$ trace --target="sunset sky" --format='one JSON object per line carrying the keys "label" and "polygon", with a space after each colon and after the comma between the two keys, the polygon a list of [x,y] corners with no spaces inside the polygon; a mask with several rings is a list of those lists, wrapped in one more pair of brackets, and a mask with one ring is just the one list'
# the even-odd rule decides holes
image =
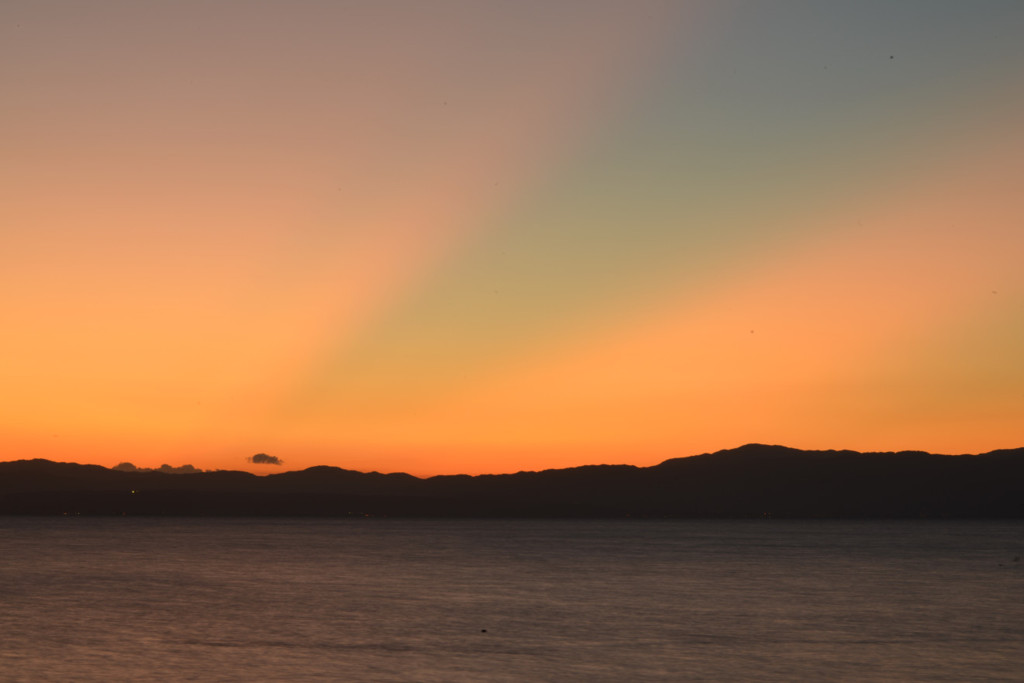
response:
{"label": "sunset sky", "polygon": [[[0,460],[39,458],[114,466],[120,462],[273,472],[321,464],[418,474],[505,472],[598,463],[649,464],[758,441],[802,448],[976,452],[1024,445],[1024,1],[801,2],[483,1],[2,0],[0,21]],[[254,452],[276,456],[284,466],[249,464]]]}

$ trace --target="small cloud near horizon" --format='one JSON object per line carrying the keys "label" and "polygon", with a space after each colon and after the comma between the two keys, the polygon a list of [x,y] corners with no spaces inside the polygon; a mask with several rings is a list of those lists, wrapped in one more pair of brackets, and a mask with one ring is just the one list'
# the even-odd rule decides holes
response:
{"label": "small cloud near horizon", "polygon": [[284,462],[276,456],[272,456],[264,453],[258,453],[246,459],[253,464],[260,464],[280,466]]}

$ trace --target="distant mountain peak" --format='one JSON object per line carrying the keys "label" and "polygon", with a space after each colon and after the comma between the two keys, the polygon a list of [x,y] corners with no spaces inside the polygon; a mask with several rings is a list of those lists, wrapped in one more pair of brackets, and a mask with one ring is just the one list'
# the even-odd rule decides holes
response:
{"label": "distant mountain peak", "polygon": [[802,450],[780,445],[773,445],[758,443],[748,443],[733,449],[728,449],[716,452],[715,455],[726,454],[749,455],[762,455],[773,454],[771,455],[802,453]]}

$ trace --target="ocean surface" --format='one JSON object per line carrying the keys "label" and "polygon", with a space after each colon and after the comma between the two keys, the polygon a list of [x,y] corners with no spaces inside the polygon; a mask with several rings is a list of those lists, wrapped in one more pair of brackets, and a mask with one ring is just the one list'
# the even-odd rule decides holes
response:
{"label": "ocean surface", "polygon": [[1024,679],[1024,522],[873,521],[331,520],[68,518],[0,518],[0,681],[40,681],[1018,681]]}

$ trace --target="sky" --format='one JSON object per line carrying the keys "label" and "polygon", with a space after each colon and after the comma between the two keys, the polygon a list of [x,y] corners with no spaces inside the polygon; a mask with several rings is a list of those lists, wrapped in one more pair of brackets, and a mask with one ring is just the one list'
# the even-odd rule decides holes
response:
{"label": "sky", "polygon": [[[106,465],[181,466],[266,473],[319,465],[412,474],[495,473],[605,463],[640,465],[757,442],[804,448],[973,453],[1024,445],[1024,8],[1020,1],[487,1],[1,0],[0,22],[0,460],[36,458]],[[249,461],[258,452],[282,465]]]}

